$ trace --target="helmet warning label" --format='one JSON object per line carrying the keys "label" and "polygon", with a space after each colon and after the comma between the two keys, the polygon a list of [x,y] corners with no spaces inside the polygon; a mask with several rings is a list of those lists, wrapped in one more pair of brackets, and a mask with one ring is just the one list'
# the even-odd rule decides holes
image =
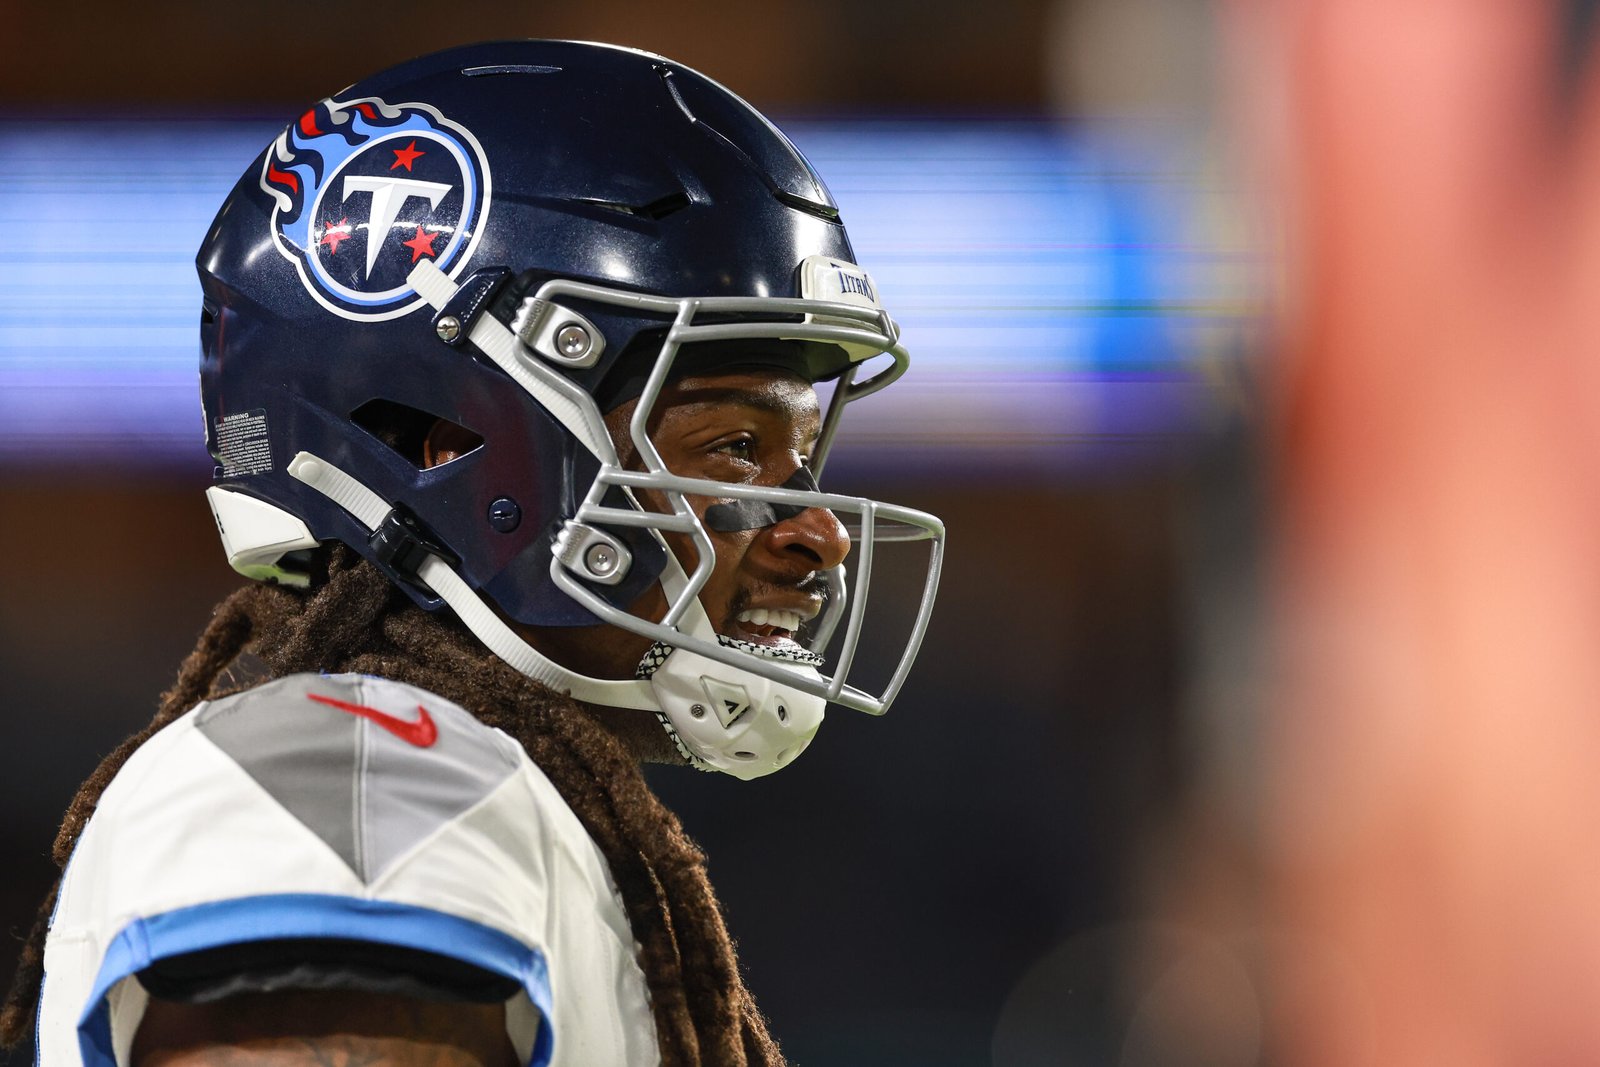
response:
{"label": "helmet warning label", "polygon": [[217,477],[231,477],[269,472],[272,468],[266,413],[262,408],[223,416],[214,420],[216,456],[221,463],[216,472]]}

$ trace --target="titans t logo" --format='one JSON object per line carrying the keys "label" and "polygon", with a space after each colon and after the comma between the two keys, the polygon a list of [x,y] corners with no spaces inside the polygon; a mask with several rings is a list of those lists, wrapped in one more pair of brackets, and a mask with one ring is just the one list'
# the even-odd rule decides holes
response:
{"label": "titans t logo", "polygon": [[264,156],[259,184],[276,201],[271,222],[277,249],[294,264],[306,289],[327,310],[350,319],[381,320],[402,316],[423,303],[405,279],[418,262],[426,257],[452,278],[464,267],[484,228],[490,197],[490,175],[481,146],[471,133],[422,102],[391,105],[375,97],[346,101],[327,100],[315,106],[280,135]]}

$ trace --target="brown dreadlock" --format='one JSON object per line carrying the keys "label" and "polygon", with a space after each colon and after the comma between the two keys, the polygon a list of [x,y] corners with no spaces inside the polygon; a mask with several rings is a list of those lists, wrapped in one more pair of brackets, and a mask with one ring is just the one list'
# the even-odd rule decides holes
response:
{"label": "brown dreadlock", "polygon": [[[669,1067],[697,1065],[781,1065],[782,1057],[740,976],[735,953],[705,871],[705,856],[647,786],[634,756],[577,703],[533,684],[476,643],[457,623],[418,609],[377,570],[340,545],[329,556],[327,580],[309,594],[252,583],[223,600],[150,723],[111,752],[74,796],[54,844],[53,859],[62,868],[105,788],[138,746],[201,700],[222,695],[232,688],[227,672],[245,651],[258,656],[274,676],[306,671],[368,673],[428,688],[516,738],[553,783],[601,849],[609,865],[640,945],[639,960],[650,991],[662,1060]],[[17,1044],[33,1018],[43,975],[43,948],[59,880],[39,912],[0,1018],[0,1044]]]}

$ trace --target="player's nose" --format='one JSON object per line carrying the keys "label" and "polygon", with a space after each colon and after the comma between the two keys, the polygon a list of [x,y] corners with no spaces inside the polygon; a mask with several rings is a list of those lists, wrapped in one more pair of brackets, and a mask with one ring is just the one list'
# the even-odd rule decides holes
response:
{"label": "player's nose", "polygon": [[825,508],[813,507],[781,521],[768,529],[768,542],[772,551],[791,566],[802,563],[807,571],[830,570],[840,565],[848,555],[852,544],[849,534],[834,512]]}

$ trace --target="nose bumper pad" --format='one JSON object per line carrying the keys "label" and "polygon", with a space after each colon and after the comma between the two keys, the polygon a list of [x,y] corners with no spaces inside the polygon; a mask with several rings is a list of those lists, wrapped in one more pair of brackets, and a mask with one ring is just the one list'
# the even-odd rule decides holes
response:
{"label": "nose bumper pad", "polygon": [[[708,506],[703,520],[709,529],[724,533],[763,529],[799,515],[809,509],[804,506],[754,500],[736,500]],[[810,468],[800,467],[791,478],[778,488],[811,492],[820,491]]]}

